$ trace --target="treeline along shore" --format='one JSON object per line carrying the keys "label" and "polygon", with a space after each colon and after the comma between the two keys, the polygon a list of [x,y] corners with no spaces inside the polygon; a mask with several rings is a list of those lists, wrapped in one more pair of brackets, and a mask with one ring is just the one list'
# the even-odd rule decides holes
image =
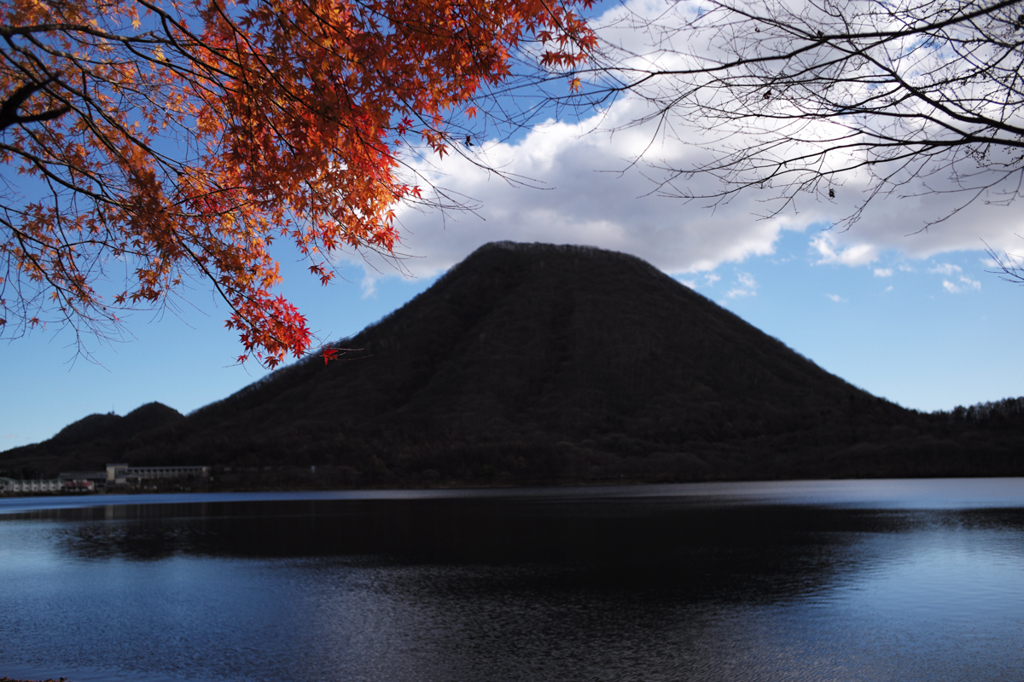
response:
{"label": "treeline along shore", "polygon": [[155,402],[125,415],[93,415],[68,426],[49,441],[0,453],[0,476],[55,476],[59,471],[101,469],[109,462],[130,462],[138,466],[209,465],[212,476],[194,489],[260,489],[786,479],[1024,475],[1024,399],[1012,398],[941,413],[923,414],[878,398],[836,377],[719,306],[634,257],[585,247],[494,243],[480,248],[413,301],[336,347],[350,350],[330,364],[315,356],[279,370],[235,394],[186,416]]}

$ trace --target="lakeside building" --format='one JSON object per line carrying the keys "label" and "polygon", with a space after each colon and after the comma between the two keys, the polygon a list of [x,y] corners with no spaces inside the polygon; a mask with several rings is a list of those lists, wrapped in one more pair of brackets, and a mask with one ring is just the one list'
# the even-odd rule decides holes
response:
{"label": "lakeside building", "polygon": [[0,477],[0,492],[60,492],[64,489],[63,482],[59,479],[43,479],[21,480],[4,477]]}
{"label": "lakeside building", "polygon": [[125,463],[107,464],[105,471],[63,472],[55,479],[39,479],[23,480],[0,476],[0,493],[92,492],[121,487],[134,487],[160,479],[210,478],[211,467],[205,465],[183,466],[132,467]]}
{"label": "lakeside building", "polygon": [[132,467],[125,463],[108,463],[106,467],[106,487],[139,485],[145,481],[157,479],[196,477],[203,478],[208,478],[210,474],[210,467],[205,465],[189,466]]}
{"label": "lakeside building", "polygon": [[105,487],[108,472],[104,471],[85,471],[63,472],[59,474],[58,479],[63,482],[63,488],[65,492],[94,492]]}
{"label": "lakeside building", "polygon": [[73,493],[85,493],[96,492],[96,485],[93,481],[87,480],[69,480],[64,482],[64,492]]}

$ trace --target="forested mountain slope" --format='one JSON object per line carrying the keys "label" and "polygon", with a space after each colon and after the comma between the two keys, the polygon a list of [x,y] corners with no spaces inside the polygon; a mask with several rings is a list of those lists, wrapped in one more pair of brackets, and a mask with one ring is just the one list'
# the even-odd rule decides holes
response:
{"label": "forested mountain slope", "polygon": [[[482,247],[410,303],[338,346],[355,349],[327,366],[319,357],[300,362],[188,417],[76,444],[78,460],[219,464],[233,467],[315,466],[325,484],[645,480],[1011,473],[1018,470],[1014,430],[993,431],[903,409],[854,387],[637,258],[585,247],[495,243]],[[59,437],[34,447],[36,456],[61,461],[65,456]]]}

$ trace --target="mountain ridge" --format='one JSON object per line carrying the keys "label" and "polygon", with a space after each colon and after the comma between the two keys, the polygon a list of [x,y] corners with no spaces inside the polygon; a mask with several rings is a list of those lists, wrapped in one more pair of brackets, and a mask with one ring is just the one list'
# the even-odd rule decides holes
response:
{"label": "mountain ridge", "polygon": [[[1002,473],[1021,471],[1010,432],[981,431],[904,409],[847,383],[637,257],[588,247],[500,242],[482,246],[413,300],[335,347],[354,349],[326,366],[320,358],[306,358],[183,418],[103,439],[75,451],[80,462],[98,456],[139,463],[200,463],[243,468],[315,466],[332,485],[387,484],[569,482],[616,480],[670,480]],[[50,441],[29,448],[55,462],[68,454]]]}

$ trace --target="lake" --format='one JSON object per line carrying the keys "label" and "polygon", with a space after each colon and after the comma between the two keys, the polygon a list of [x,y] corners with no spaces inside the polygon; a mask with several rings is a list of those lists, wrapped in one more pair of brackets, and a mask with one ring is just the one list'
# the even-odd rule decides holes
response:
{"label": "lake", "polygon": [[690,484],[573,488],[107,496],[0,499],[0,677],[67,677],[73,682],[365,681],[842,680],[1008,680],[1024,676],[1024,478]]}

